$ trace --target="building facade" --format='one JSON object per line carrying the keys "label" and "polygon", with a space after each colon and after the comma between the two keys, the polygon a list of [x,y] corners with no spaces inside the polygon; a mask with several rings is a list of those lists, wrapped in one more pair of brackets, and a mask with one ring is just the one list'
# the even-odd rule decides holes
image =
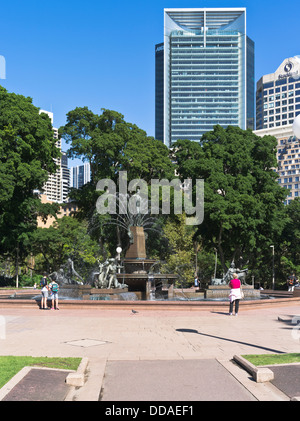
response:
{"label": "building facade", "polygon": [[61,161],[61,202],[65,202],[64,203],[68,201],[68,197],[70,186],[70,170],[68,167],[68,159],[66,153],[67,152],[62,152]]}
{"label": "building facade", "polygon": [[163,119],[164,113],[164,43],[160,43],[155,46],[155,139],[163,141],[164,125],[164,117]]}
{"label": "building facade", "polygon": [[89,163],[85,163],[82,165],[70,167],[70,186],[71,188],[75,188],[77,189],[81,187],[85,184],[91,181],[91,176],[90,165]]}
{"label": "building facade", "polygon": [[289,125],[293,123],[294,119],[300,112],[300,56],[297,56],[285,59],[274,73],[262,76],[257,83],[256,96],[256,130],[262,129],[271,128]]}
{"label": "building facade", "polygon": [[278,182],[282,187],[289,190],[289,195],[285,203],[288,204],[292,200],[300,196],[300,142],[294,135],[292,127],[292,124],[282,126],[262,129],[254,131],[255,134],[262,137],[266,135],[270,135],[276,137],[277,141],[277,157],[278,167],[275,169],[279,177]]}
{"label": "building facade", "polygon": [[[69,190],[69,177],[68,160],[65,152],[61,152],[61,140],[58,134],[58,129],[53,128],[53,135],[56,140],[56,146],[62,154],[60,158],[54,159],[57,166],[56,172],[48,175],[48,180],[44,185],[41,193],[44,195],[47,200],[51,202],[61,203],[66,202]],[[52,125],[53,123],[53,113],[44,110],[40,110],[40,113],[44,113],[48,115],[51,120]]]}
{"label": "building facade", "polygon": [[[156,45],[156,137],[161,140],[169,147],[178,139],[189,139],[199,142],[204,133],[213,129],[214,125],[219,124],[224,127],[230,125],[254,129],[254,43],[246,34],[246,8],[203,8],[199,9],[164,9],[164,43]],[[163,75],[158,73],[163,64]],[[163,132],[161,125],[163,120]],[[161,53],[163,48],[163,58]]]}

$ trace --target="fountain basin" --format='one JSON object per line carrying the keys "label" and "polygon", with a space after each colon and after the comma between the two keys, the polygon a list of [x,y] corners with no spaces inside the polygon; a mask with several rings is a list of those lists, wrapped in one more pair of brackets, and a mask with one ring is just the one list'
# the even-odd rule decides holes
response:
{"label": "fountain basin", "polygon": [[[228,299],[229,293],[230,293],[230,289],[228,286],[224,285],[210,285],[209,284],[208,289],[205,290],[204,297],[206,299],[214,299],[218,298],[223,299]],[[254,289],[254,286],[250,285],[242,285],[242,290],[244,294],[244,298],[248,300],[254,299],[252,300],[260,299],[260,290]]]}

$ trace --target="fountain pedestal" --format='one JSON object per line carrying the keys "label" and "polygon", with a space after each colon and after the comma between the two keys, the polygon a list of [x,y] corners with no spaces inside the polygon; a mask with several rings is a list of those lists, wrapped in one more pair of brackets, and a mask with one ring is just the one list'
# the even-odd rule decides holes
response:
{"label": "fountain pedestal", "polygon": [[131,233],[133,237],[133,241],[127,251],[125,258],[128,259],[132,258],[137,259],[146,259],[146,258],[145,236],[143,227],[135,226],[131,226],[130,229]]}
{"label": "fountain pedestal", "polygon": [[119,273],[116,275],[119,282],[128,285],[128,292],[138,292],[143,300],[150,300],[154,295],[156,298],[160,295],[169,298],[173,298],[173,284],[178,275],[170,274],[163,274],[150,272],[152,266],[154,266],[157,261],[153,259],[146,259],[146,253],[144,227],[140,226],[131,226],[130,229],[133,239],[133,241],[127,251],[123,262],[124,268],[124,273]]}

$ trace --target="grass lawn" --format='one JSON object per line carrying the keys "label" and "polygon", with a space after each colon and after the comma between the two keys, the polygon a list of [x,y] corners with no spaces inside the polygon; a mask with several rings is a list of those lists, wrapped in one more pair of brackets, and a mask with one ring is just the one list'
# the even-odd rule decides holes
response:
{"label": "grass lawn", "polygon": [[300,363],[300,353],[288,353],[284,354],[258,354],[242,355],[243,359],[244,358],[256,366],[270,365],[275,364]]}
{"label": "grass lawn", "polygon": [[72,370],[77,370],[78,367],[81,361],[81,358],[66,358],[56,357],[52,358],[48,357],[41,357],[19,356],[0,356],[0,388],[4,386],[7,382],[25,366],[35,366],[53,368]]}

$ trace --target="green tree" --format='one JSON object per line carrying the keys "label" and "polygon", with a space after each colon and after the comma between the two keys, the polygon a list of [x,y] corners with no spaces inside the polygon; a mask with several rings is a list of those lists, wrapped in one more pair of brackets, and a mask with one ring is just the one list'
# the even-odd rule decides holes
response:
{"label": "green tree", "polygon": [[55,214],[57,206],[42,205],[35,191],[42,188],[48,177],[48,173],[53,173],[56,169],[54,158],[59,157],[59,151],[56,146],[50,118],[45,113],[39,114],[39,109],[32,104],[32,99],[12,93],[8,93],[4,88],[0,86],[0,170],[1,174],[0,181],[0,253],[9,252],[19,256],[25,253],[24,245],[28,241],[31,234],[37,228],[37,216],[45,217],[47,213]]}
{"label": "green tree", "polygon": [[285,282],[289,274],[294,271],[300,276],[300,199],[295,197],[285,208],[287,218],[287,222],[281,235],[276,241],[275,246],[276,253],[281,257],[276,268],[276,277],[280,279],[284,287],[287,286]]}
{"label": "green tree", "polygon": [[[75,109],[67,114],[67,124],[59,129],[60,135],[71,145],[68,153],[69,157],[82,159],[90,163],[91,169],[91,182],[85,185],[80,189],[71,191],[70,196],[78,203],[80,211],[77,217],[89,220],[91,233],[97,238],[103,238],[104,234],[111,236],[111,231],[102,226],[109,221],[96,213],[96,205],[97,199],[103,192],[96,191],[97,182],[102,179],[111,179],[117,186],[120,171],[127,171],[128,182],[134,179],[141,179],[149,183],[154,178],[160,179],[165,178],[169,179],[174,177],[174,166],[169,156],[169,150],[163,143],[149,136],[142,130],[135,125],[125,121],[123,115],[115,111],[103,109],[100,115],[94,113],[85,107]],[[117,243],[121,243],[122,234],[117,227]],[[124,240],[129,241],[126,233]]]}
{"label": "green tree", "polygon": [[179,279],[176,283],[177,287],[182,285],[183,287],[192,286],[195,272],[195,257],[193,241],[193,237],[195,233],[195,227],[186,225],[186,214],[178,214],[180,215],[175,215],[167,221],[163,229],[163,235],[168,239],[169,252],[166,259],[166,263],[162,267],[162,271],[165,273],[174,273],[178,275]]}
{"label": "green tree", "polygon": [[277,176],[273,169],[277,166],[276,157],[276,139],[270,136],[258,137],[250,130],[243,130],[237,127],[229,126],[225,129],[218,125],[213,130],[203,135],[199,145],[186,141],[178,141],[174,146],[178,168],[178,172],[181,178],[189,177],[193,179],[199,178],[204,179],[205,186],[204,213],[204,221],[198,228],[196,235],[200,235],[206,248],[210,250],[217,249],[221,262],[223,271],[227,270],[229,263],[234,259],[239,267],[248,264],[253,267],[258,264],[263,253],[269,251],[269,245],[274,243],[274,238],[282,232],[285,222],[283,202],[286,196],[286,191],[277,184]]}
{"label": "green tree", "polygon": [[70,256],[74,262],[75,267],[79,267],[78,271],[83,277],[87,278],[91,269],[97,265],[97,260],[100,256],[99,246],[96,241],[91,238],[88,232],[88,224],[85,222],[80,222],[75,218],[70,216],[66,216],[56,220],[54,224],[48,228],[38,228],[33,235],[31,242],[32,251],[34,255],[38,256],[37,261],[36,270],[51,272],[57,270],[66,262]]}
{"label": "green tree", "polygon": [[149,181],[153,178],[160,178],[173,176],[173,167],[169,157],[169,152],[167,147],[161,142],[147,136],[146,132],[137,127],[136,125],[126,122],[123,115],[115,111],[103,109],[100,115],[95,114],[86,107],[81,107],[67,113],[67,124],[59,129],[60,134],[67,142],[71,144],[68,154],[70,158],[80,158],[90,163],[92,183],[95,185],[99,179],[108,178],[117,182],[119,171],[128,171],[128,179],[140,178]]}

